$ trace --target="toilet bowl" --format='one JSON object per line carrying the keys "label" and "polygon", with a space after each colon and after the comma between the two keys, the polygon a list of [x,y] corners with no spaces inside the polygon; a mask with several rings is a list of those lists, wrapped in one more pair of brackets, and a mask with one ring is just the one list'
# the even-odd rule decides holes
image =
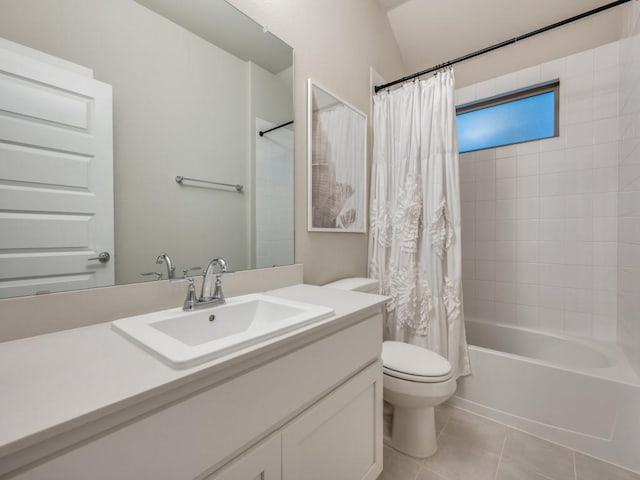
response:
{"label": "toilet bowl", "polygon": [[[411,456],[423,458],[433,455],[437,449],[434,408],[452,396],[456,389],[456,383],[450,363],[444,358],[436,353],[421,347],[401,342],[385,341],[382,347],[383,377],[383,397],[393,408],[390,432],[384,436],[385,443],[397,450]],[[325,285],[326,287],[374,293],[378,293],[378,285],[376,280],[365,278],[347,278]]]}
{"label": "toilet bowl", "polygon": [[451,397],[456,389],[456,382],[449,362],[438,354],[421,347],[400,342],[384,341],[382,350],[383,372],[383,399],[393,406],[393,415],[390,434],[385,439],[386,443],[405,454],[422,458],[433,455],[437,449],[434,408]]}

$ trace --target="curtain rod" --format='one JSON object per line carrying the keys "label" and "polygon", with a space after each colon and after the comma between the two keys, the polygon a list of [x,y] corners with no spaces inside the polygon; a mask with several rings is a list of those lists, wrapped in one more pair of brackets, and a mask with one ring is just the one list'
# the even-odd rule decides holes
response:
{"label": "curtain rod", "polygon": [[427,69],[382,85],[377,85],[373,88],[375,93],[386,88],[414,79],[427,74],[490,52],[542,33],[587,17],[618,6],[632,0],[618,0],[555,23],[530,32],[493,45],[448,61],[442,64],[436,65]]}
{"label": "curtain rod", "polygon": [[265,134],[277,129],[287,126],[294,123],[294,121],[293,120],[282,124],[269,129],[264,131],[259,131],[259,135],[262,136]]}

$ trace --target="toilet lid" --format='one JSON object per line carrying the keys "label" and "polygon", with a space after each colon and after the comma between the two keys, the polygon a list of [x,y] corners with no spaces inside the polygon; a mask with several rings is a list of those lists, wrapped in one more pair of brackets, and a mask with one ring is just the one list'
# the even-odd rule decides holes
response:
{"label": "toilet lid", "polygon": [[383,342],[382,355],[383,366],[387,369],[412,376],[421,377],[443,377],[448,376],[451,372],[451,365],[448,360],[434,352],[418,346],[401,342],[389,341]]}
{"label": "toilet lid", "polygon": [[349,290],[366,292],[371,293],[378,291],[378,280],[369,278],[357,277],[349,277],[323,285],[326,287],[344,290]]}

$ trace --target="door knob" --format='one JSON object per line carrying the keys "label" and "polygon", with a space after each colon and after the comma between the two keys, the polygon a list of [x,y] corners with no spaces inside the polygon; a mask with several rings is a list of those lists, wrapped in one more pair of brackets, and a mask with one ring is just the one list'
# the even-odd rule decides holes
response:
{"label": "door knob", "polygon": [[97,257],[87,259],[90,261],[97,260],[102,263],[106,263],[110,261],[111,256],[109,252],[104,251],[99,253]]}

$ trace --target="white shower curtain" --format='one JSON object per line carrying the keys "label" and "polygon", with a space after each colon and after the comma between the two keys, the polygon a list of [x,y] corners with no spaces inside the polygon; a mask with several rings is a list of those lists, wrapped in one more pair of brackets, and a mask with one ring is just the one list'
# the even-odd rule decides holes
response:
{"label": "white shower curtain", "polygon": [[466,342],[462,301],[459,164],[456,135],[453,70],[446,70],[427,80],[405,84],[402,88],[391,92],[381,92],[374,97],[374,136],[370,212],[369,275],[380,280],[381,293],[391,296],[385,320],[385,338],[421,345],[447,358],[451,362],[455,377],[471,373]]}

